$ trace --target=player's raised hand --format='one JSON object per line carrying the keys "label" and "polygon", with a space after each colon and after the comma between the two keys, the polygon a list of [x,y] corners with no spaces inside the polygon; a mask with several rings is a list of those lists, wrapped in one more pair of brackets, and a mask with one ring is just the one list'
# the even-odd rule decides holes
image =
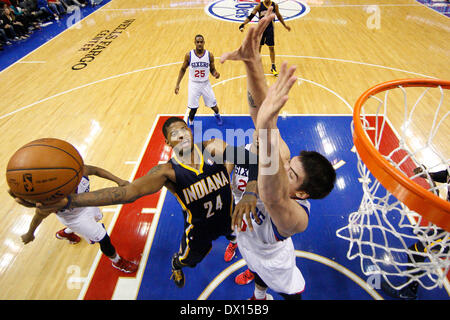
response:
{"label": "player's raised hand", "polygon": [[288,94],[290,90],[298,78],[294,74],[296,70],[296,66],[287,67],[287,62],[283,62],[281,66],[280,72],[277,81],[271,86],[270,86],[265,99],[263,102],[259,111],[257,119],[258,127],[266,127],[264,126],[260,126],[262,122],[269,121],[277,118],[280,111],[287,101],[288,99]]}
{"label": "player's raised hand", "polygon": [[256,27],[253,26],[249,28],[249,30],[246,35],[241,46],[237,50],[230,52],[225,53],[220,57],[220,62],[223,63],[227,60],[238,60],[247,61],[251,60],[260,56],[259,51],[260,42],[264,31],[269,23],[275,18],[275,14],[272,13],[273,9],[274,8],[270,7],[267,12],[265,16],[259,21]]}

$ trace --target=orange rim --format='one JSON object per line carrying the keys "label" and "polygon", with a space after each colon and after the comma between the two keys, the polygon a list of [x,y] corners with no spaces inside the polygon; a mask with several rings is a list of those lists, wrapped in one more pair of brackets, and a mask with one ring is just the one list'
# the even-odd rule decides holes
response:
{"label": "orange rim", "polygon": [[361,159],[372,174],[385,188],[410,209],[420,214],[429,221],[442,228],[450,232],[450,202],[446,201],[425,189],[404,175],[393,166],[385,159],[381,155],[366,135],[361,123],[360,117],[361,107],[372,95],[401,86],[406,87],[435,87],[440,86],[444,89],[450,89],[450,81],[429,79],[401,79],[399,80],[387,81],[372,87],[363,93],[356,102],[353,114],[354,131],[353,140],[356,148]]}

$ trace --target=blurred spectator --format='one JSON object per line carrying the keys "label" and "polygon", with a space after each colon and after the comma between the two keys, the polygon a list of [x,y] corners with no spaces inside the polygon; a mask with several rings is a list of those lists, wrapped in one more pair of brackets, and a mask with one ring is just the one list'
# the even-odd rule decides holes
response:
{"label": "blurred spectator", "polygon": [[21,39],[25,39],[29,37],[29,32],[22,22],[18,21],[8,5],[3,3],[2,13],[0,17],[4,24],[4,29],[8,36],[13,38],[13,39],[17,40],[17,38]]}
{"label": "blurred spectator", "polygon": [[63,4],[58,0],[47,0],[47,3],[53,13],[57,15],[58,19],[67,12]]}

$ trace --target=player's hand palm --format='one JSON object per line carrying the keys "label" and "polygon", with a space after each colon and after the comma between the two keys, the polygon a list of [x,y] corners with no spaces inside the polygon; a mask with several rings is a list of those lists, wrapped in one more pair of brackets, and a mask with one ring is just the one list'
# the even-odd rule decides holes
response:
{"label": "player's hand palm", "polygon": [[238,60],[247,61],[251,60],[260,56],[259,51],[260,42],[264,31],[269,23],[275,18],[275,14],[272,13],[273,10],[271,6],[267,13],[258,23],[256,27],[250,27],[248,33],[247,33],[241,46],[236,50],[232,52],[228,52],[223,54],[220,59],[220,62],[223,63],[227,60]]}
{"label": "player's hand palm", "polygon": [[54,212],[56,212],[62,210],[68,203],[68,198],[66,197],[64,198],[63,198],[57,202],[49,204],[40,203],[36,203],[36,208],[45,213]]}

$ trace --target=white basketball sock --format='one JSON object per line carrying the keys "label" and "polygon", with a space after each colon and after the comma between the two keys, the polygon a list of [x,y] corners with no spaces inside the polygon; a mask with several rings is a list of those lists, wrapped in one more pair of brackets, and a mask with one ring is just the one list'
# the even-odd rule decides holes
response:
{"label": "white basketball sock", "polygon": [[266,296],[266,294],[267,288],[263,290],[260,289],[255,286],[254,295],[256,299],[260,300],[265,298]]}

